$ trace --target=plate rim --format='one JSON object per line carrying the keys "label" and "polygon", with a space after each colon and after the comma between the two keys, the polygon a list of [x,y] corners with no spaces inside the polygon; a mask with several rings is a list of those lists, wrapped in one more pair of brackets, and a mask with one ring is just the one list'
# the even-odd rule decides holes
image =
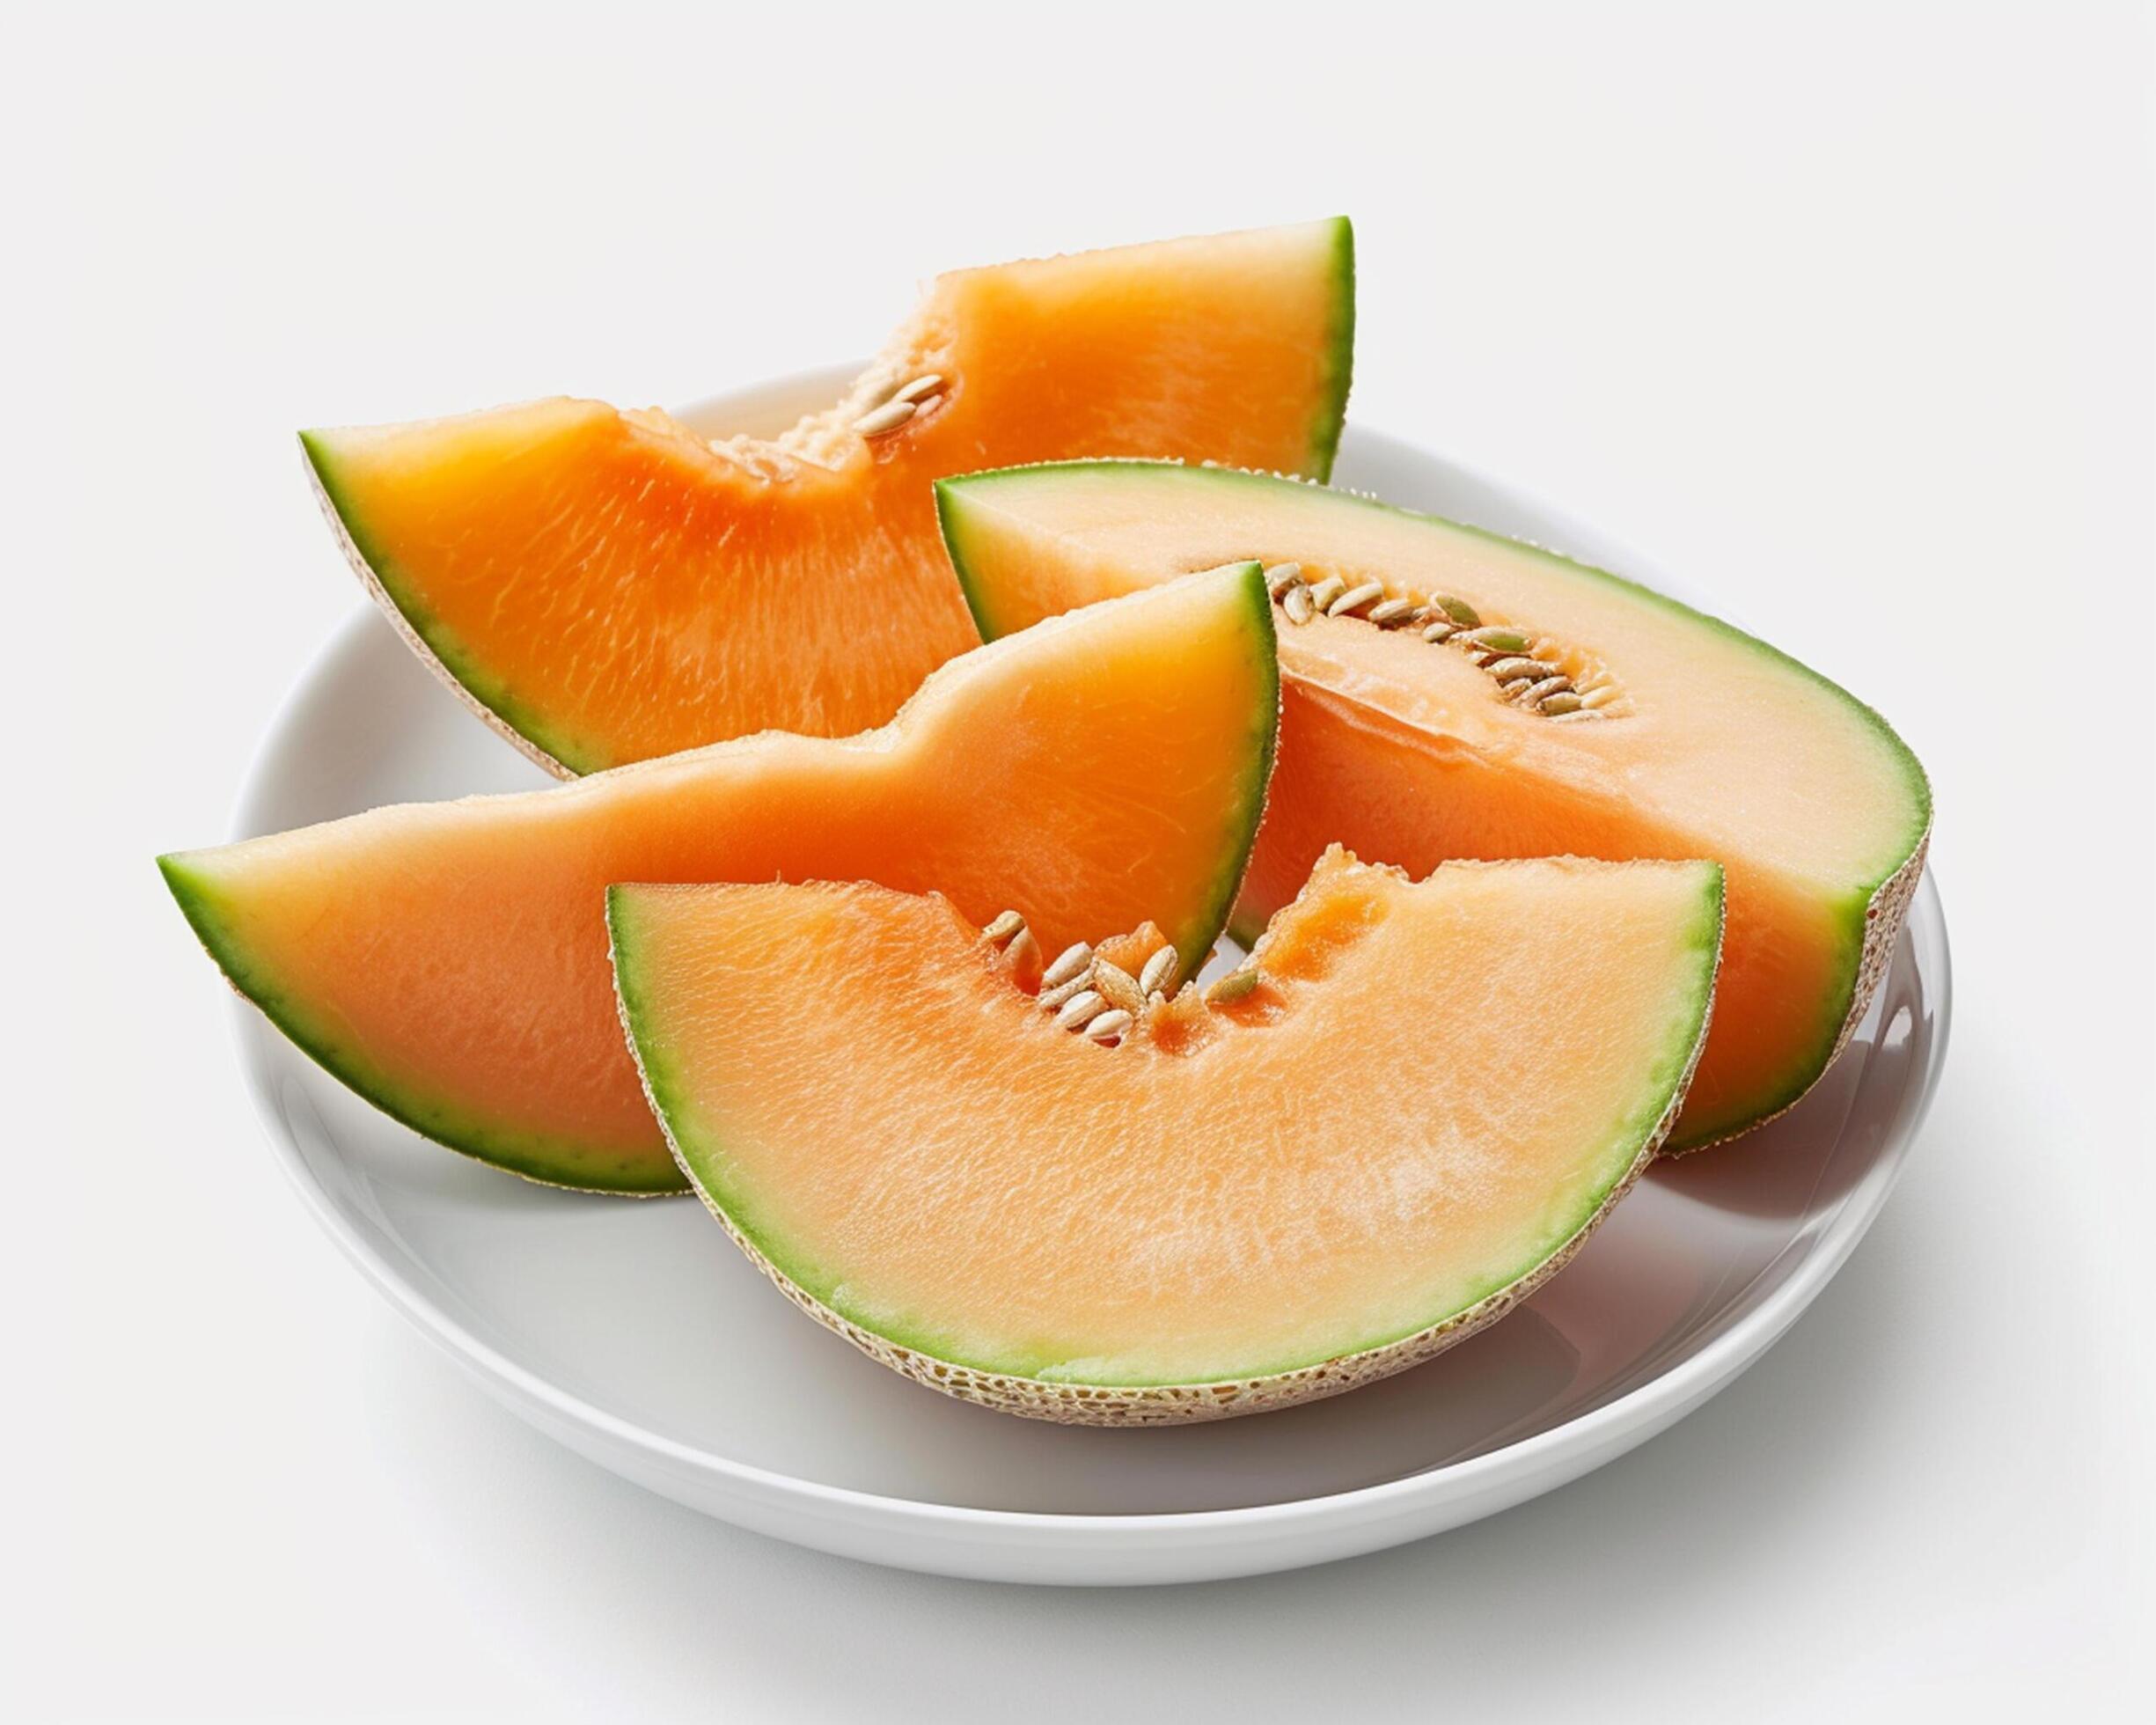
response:
{"label": "plate rim", "polygon": [[[1640,1384],[1564,1422],[1483,1452],[1360,1486],[1227,1508],[1102,1513],[992,1508],[894,1495],[814,1480],[726,1457],[648,1428],[565,1389],[479,1336],[429,1296],[370,1241],[309,1167],[284,1119],[251,1037],[260,1018],[243,998],[228,1002],[230,1033],[257,1123],[307,1211],[389,1303],[500,1399],[576,1450],[575,1431],[659,1468],[687,1470],[696,1479],[778,1508],[915,1534],[1018,1535],[1045,1552],[1118,1551],[1141,1536],[1191,1537],[1223,1532],[1270,1539],[1307,1525],[1355,1527],[1383,1515],[1397,1518],[1399,1544],[1507,1507],[1522,1498],[1500,1496],[1509,1478],[1549,1474],[1545,1490],[1599,1465],[1701,1405],[1770,1350],[1847,1262],[1898,1185],[1938,1090],[1952,1032],[1952,950],[1933,851],[1924,870],[1910,917],[1924,914],[1936,927],[1939,964],[1925,989],[1932,1020],[1927,1062],[1900,1128],[1844,1194],[1817,1247],[1796,1271],[1722,1333]],[[309,657],[262,726],[243,776],[226,831],[233,840],[252,834],[297,710],[380,621],[375,606],[360,604]],[[1624,544],[1514,485],[1416,442],[1357,422],[1349,435],[1430,460],[1487,494],[1606,546]],[[840,367],[817,367],[763,380],[684,410],[692,415],[851,375]],[[979,1567],[872,1554],[794,1529],[779,1537],[889,1563],[950,1574],[984,1574]],[[1492,1501],[1456,1521],[1417,1528],[1413,1516],[1482,1494]],[[1630,566],[1658,587],[1687,595],[1648,559],[1632,556]]]}

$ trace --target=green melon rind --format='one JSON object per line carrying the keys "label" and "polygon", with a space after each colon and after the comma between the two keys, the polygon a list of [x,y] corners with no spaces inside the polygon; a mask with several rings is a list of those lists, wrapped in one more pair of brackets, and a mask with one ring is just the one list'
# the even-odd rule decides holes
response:
{"label": "green melon rind", "polygon": [[1181,974],[1196,975],[1227,927],[1255,848],[1267,799],[1276,756],[1281,698],[1275,616],[1258,562],[1220,566],[1240,573],[1243,614],[1250,626],[1252,666],[1259,686],[1251,722],[1251,767],[1234,810],[1223,866],[1199,921],[1176,944]]}
{"label": "green melon rind", "polygon": [[1519,1272],[1476,1288],[1466,1303],[1417,1328],[1358,1345],[1351,1351],[1306,1356],[1199,1380],[1074,1378],[1034,1362],[968,1358],[944,1339],[863,1312],[843,1296],[840,1285],[757,1222],[742,1195],[727,1188],[722,1132],[694,1119],[686,1083],[656,1035],[650,1004],[642,987],[632,888],[610,888],[606,914],[624,1032],[671,1151],[711,1213],[749,1258],[796,1306],[885,1365],[930,1388],[1005,1412],[1064,1423],[1142,1425],[1233,1417],[1336,1394],[1418,1364],[1511,1310],[1565,1266],[1654,1160],[1682,1107],[1711,1023],[1725,911],[1724,878],[1719,864],[1700,862],[1701,892],[1683,949],[1695,966],[1690,1010],[1646,1075],[1640,1101],[1612,1130],[1607,1176],[1570,1217],[1551,1228]]}
{"label": "green melon rind", "polygon": [[205,950],[237,992],[260,1009],[282,1033],[319,1066],[378,1110],[420,1135],[479,1162],[547,1185],[597,1193],[639,1197],[681,1194],[689,1188],[677,1166],[649,1156],[627,1156],[540,1134],[511,1132],[451,1105],[417,1096],[385,1075],[309,1012],[306,1003],[282,988],[251,956],[213,878],[194,864],[188,853],[173,853],[156,859],[165,883]]}
{"label": "green melon rind", "polygon": [[546,716],[512,694],[456,633],[417,601],[415,589],[400,567],[370,534],[362,513],[351,505],[340,475],[340,459],[334,431],[307,429],[298,434],[317,499],[352,569],[410,649],[475,715],[539,767],[558,778],[569,779],[615,765],[567,735],[556,732]]}
{"label": "green melon rind", "polygon": [[[1495,532],[1366,497],[1308,486],[1284,477],[1231,468],[1112,459],[1043,463],[954,477],[937,482],[937,512],[947,548],[983,639],[994,639],[1003,630],[994,609],[994,570],[969,554],[964,514],[971,495],[992,493],[998,481],[1035,480],[1046,473],[1114,473],[1121,470],[1163,471],[1227,485],[1290,489],[1350,508],[1376,510],[1529,554],[1567,572],[1615,586],[1808,679],[1852,710],[1884,746],[1902,777],[1910,812],[1899,844],[1873,877],[1852,886],[1835,907],[1845,985],[1824,1010],[1809,1053],[1792,1064],[1790,1079],[1744,1116],[1694,1126],[1665,1147],[1673,1155],[1708,1148],[1783,1113],[1810,1090],[1846,1044],[1870,997],[1863,979],[1883,965],[1874,948],[1897,929],[1927,848],[1933,811],[1929,779],[1917,757],[1878,711],[1805,663],[1723,620],[1634,580]],[[1255,931],[1236,923],[1229,933],[1245,944]]]}
{"label": "green melon rind", "polygon": [[[251,1002],[309,1058],[378,1109],[421,1135],[459,1153],[539,1183],[584,1192],[630,1196],[678,1195],[689,1188],[674,1161],[623,1156],[568,1139],[502,1129],[489,1120],[439,1100],[417,1095],[364,1059],[253,959],[213,876],[201,867],[191,852],[159,855],[159,871],[200,942],[236,991]],[[1221,565],[1238,576],[1234,613],[1242,624],[1257,683],[1250,723],[1250,769],[1229,809],[1221,865],[1176,945],[1185,973],[1195,973],[1227,922],[1256,842],[1274,761],[1280,701],[1275,624],[1259,563]]]}
{"label": "green melon rind", "polygon": [[1352,386],[1356,305],[1354,247],[1352,221],[1344,216],[1329,222],[1333,304],[1324,351],[1324,389],[1306,465],[1311,477],[1321,481],[1329,480],[1345,424],[1347,401]]}

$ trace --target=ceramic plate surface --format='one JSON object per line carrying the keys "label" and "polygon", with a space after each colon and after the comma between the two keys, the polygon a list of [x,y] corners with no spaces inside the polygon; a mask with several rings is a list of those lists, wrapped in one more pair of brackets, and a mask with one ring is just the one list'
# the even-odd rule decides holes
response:
{"label": "ceramic plate surface", "polygon": [[[554,1193],[480,1166],[414,1136],[341,1089],[244,1004],[238,1007],[240,1060],[271,1139],[318,1219],[392,1302],[509,1406],[590,1459],[696,1509],[784,1538],[861,1559],[958,1575],[1046,1582],[1152,1582],[1250,1575],[1366,1552],[1452,1528],[1565,1483],[1644,1441],[1705,1400],[1770,1347],[1835,1274],[1887,1200],[1937,1077],[1947,1039],[1949,960],[1940,903],[1927,876],[1877,997],[1849,1050],[1802,1105],[1738,1146],[1655,1169],[1566,1271],[1515,1314],[1421,1368],[1355,1393],[1290,1411],[1193,1428],[1118,1431],[1060,1428],[992,1414],[912,1386],[798,1313],[743,1259],[693,1200],[638,1202]],[[535,786],[542,775],[465,711],[369,607],[339,630],[271,726],[241,802],[239,835],[273,831],[386,803]],[[1719,608],[1604,535],[1412,446],[1350,425],[1337,481],[1551,545]],[[708,405],[690,416],[705,429],[769,431],[833,399],[851,371],[798,378]]]}

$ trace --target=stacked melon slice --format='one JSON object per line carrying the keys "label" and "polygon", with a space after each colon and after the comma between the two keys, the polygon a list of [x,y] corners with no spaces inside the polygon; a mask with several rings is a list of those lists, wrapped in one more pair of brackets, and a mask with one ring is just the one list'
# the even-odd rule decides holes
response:
{"label": "stacked melon slice", "polygon": [[[1325,223],[945,276],[845,400],[774,442],[701,439],[665,416],[561,400],[419,426],[310,435],[310,468],[361,576],[418,651],[519,748],[579,782],[528,795],[394,809],[163,861],[172,891],[224,974],[320,1064],[416,1131],[530,1178],[610,1193],[699,1190],[729,1232],[803,1308],[889,1365],[955,1395],[1038,1417],[1122,1424],[1222,1416],[1333,1392],[1414,1362],[1504,1312],[1567,1259],[1673,1131],[1686,1146],[1735,1133],[1800,1095],[1855,1022],[1919,870],[1929,807],[1920,771],[1874,715],[1758,642],[1625,584],[1511,542],[1239,467],[1327,477],[1346,392],[1353,299],[1346,224]],[[1250,954],[1225,975],[1199,974],[1234,910]]]}

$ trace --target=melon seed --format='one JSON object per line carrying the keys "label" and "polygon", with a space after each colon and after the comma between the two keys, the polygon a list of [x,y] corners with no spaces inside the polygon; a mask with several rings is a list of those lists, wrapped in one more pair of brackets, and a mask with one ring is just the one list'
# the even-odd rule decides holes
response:
{"label": "melon seed", "polygon": [[1298,583],[1287,589],[1282,602],[1284,612],[1291,622],[1299,625],[1307,624],[1314,616],[1316,608],[1310,588]]}
{"label": "melon seed", "polygon": [[1107,1005],[1099,994],[1089,988],[1070,998],[1061,1008],[1055,1021],[1058,1029],[1075,1031],[1090,1023]]}
{"label": "melon seed", "polygon": [[1037,997],[1037,1003],[1043,1010],[1054,1011],[1089,986],[1089,971],[1082,972],[1051,987],[1044,988]]}
{"label": "melon seed", "polygon": [[1404,598],[1391,598],[1374,606],[1367,614],[1368,620],[1381,628],[1389,628],[1408,622],[1420,608],[1413,601]]}
{"label": "melon seed", "polygon": [[915,415],[917,409],[914,401],[893,400],[856,419],[852,429],[863,437],[872,437],[885,434],[902,426]]}
{"label": "melon seed", "polygon": [[1093,950],[1089,943],[1081,941],[1066,949],[1044,973],[1041,982],[1044,989],[1053,988],[1084,973],[1093,960]]}
{"label": "melon seed", "polygon": [[1529,644],[1525,635],[1517,629],[1492,626],[1472,628],[1463,639],[1480,647],[1502,654],[1521,655],[1526,652]]}
{"label": "melon seed", "polygon": [[918,401],[937,391],[943,381],[941,374],[931,372],[916,378],[894,393],[890,399],[894,401]]}
{"label": "melon seed", "polygon": [[1140,989],[1149,998],[1172,987],[1180,966],[1175,947],[1164,945],[1154,953],[1142,966],[1138,980]]}
{"label": "melon seed", "polygon": [[1300,581],[1302,577],[1302,568],[1299,562],[1288,562],[1272,566],[1263,572],[1269,595],[1278,601],[1290,585]]}
{"label": "melon seed", "polygon": [[1441,595],[1434,598],[1432,603],[1448,616],[1456,624],[1463,628],[1473,628],[1480,626],[1479,613],[1467,602],[1453,597]]}
{"label": "melon seed", "polygon": [[926,415],[941,401],[941,394],[932,393],[918,399],[913,405],[918,414]]}
{"label": "melon seed", "polygon": [[1432,623],[1422,631],[1422,639],[1426,642],[1440,643],[1446,642],[1457,633],[1460,626],[1451,620],[1441,620]]}
{"label": "melon seed", "polygon": [[1255,991],[1259,980],[1259,973],[1256,969],[1246,967],[1232,972],[1218,980],[1206,990],[1205,997],[1208,1003],[1218,1006],[1228,1004],[1244,998]]}
{"label": "melon seed", "polygon": [[1001,946],[1026,926],[1024,920],[1016,910],[1005,909],[983,929],[984,937],[992,943]]}
{"label": "melon seed", "polygon": [[1325,611],[1347,588],[1344,579],[1335,575],[1325,577],[1309,589],[1312,606],[1316,610]]}
{"label": "melon seed", "polygon": [[1491,675],[1502,683],[1524,676],[1532,679],[1547,673],[1551,669],[1529,657],[1508,657],[1500,659],[1488,667]]}
{"label": "melon seed", "polygon": [[1526,704],[1538,704],[1557,694],[1570,692],[1571,686],[1569,679],[1558,674],[1548,677],[1529,687],[1521,697]]}
{"label": "melon seed", "polygon": [[1338,595],[1326,607],[1328,616],[1351,614],[1363,606],[1384,597],[1384,588],[1381,582],[1369,581],[1347,589]]}
{"label": "melon seed", "polygon": [[1569,690],[1561,690],[1540,698],[1538,709],[1547,716],[1558,716],[1581,709],[1581,698]]}
{"label": "melon seed", "polygon": [[1094,989],[1113,1008],[1133,1015],[1143,1008],[1143,993],[1135,979],[1111,961],[1096,958],[1091,971]]}
{"label": "melon seed", "polygon": [[1618,698],[1618,691],[1615,685],[1604,684],[1582,693],[1580,704],[1587,709],[1595,710],[1608,705]]}
{"label": "melon seed", "polygon": [[1121,1037],[1131,1029],[1134,1021],[1133,1015],[1126,1010],[1117,1009],[1101,1014],[1084,1027],[1084,1033],[1090,1040],[1105,1041]]}

